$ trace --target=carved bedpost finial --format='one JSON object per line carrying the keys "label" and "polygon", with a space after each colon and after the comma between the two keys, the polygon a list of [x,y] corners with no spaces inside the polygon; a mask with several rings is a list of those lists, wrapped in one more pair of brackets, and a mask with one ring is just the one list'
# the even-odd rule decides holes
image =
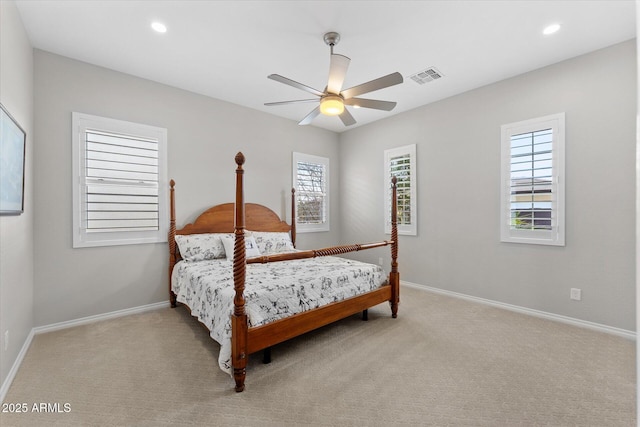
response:
{"label": "carved bedpost finial", "polygon": [[238,152],[235,157],[235,161],[238,166],[242,166],[245,162],[245,158],[243,153],[242,152]]}
{"label": "carved bedpost finial", "polygon": [[172,190],[175,186],[175,182],[172,178],[170,181],[170,187]]}

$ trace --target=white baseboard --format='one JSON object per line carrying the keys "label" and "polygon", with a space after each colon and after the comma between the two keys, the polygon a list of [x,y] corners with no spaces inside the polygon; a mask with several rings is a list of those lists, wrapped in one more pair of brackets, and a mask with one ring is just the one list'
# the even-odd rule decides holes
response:
{"label": "white baseboard", "polygon": [[32,342],[35,335],[64,329],[129,315],[142,313],[155,310],[170,307],[169,300],[163,302],[155,303],[111,312],[48,325],[36,327],[32,328],[19,353],[0,390],[0,403],[3,402],[14,378]]}
{"label": "white baseboard", "polygon": [[155,303],[116,311],[77,319],[68,321],[61,322],[43,326],[35,327],[33,332],[36,334],[45,333],[82,325],[129,315],[142,313],[163,308],[167,308],[171,305],[168,300],[163,302]]}
{"label": "white baseboard", "polygon": [[21,364],[30,346],[32,341],[35,334],[33,329],[32,329],[26,339],[14,363],[0,389],[0,403],[3,402],[11,384],[16,375]]}
{"label": "white baseboard", "polygon": [[423,285],[405,281],[401,281],[402,285],[426,291],[462,299],[512,311],[537,317],[603,332],[632,340],[636,340],[636,332],[583,320],[578,319],[519,306],[464,294]]}

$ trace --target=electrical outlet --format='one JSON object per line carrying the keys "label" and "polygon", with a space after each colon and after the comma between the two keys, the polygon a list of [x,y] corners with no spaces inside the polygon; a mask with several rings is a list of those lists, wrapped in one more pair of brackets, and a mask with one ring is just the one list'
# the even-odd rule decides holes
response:
{"label": "electrical outlet", "polygon": [[381,257],[379,257],[379,265],[382,266],[384,262],[383,263],[383,258]]}
{"label": "electrical outlet", "polygon": [[9,332],[10,331],[6,330],[4,336],[4,351],[7,351],[9,342]]}
{"label": "electrical outlet", "polygon": [[570,299],[578,301],[582,300],[581,299],[581,289],[577,288],[571,288],[570,293]]}

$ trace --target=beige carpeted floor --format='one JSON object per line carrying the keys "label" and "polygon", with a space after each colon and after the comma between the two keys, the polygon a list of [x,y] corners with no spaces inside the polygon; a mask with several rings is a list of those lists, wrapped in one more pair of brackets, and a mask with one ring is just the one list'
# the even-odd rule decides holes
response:
{"label": "beige carpeted floor", "polygon": [[[149,312],[36,336],[6,397],[5,404],[27,404],[27,413],[0,413],[0,426],[174,426],[189,425],[294,426],[309,425],[346,426],[355,425],[378,426],[413,425],[457,426],[635,426],[635,343],[625,339],[403,286],[398,319],[391,319],[388,307],[383,304],[370,310],[368,323],[352,317],[274,348],[271,365],[260,364],[260,354],[251,356],[245,393],[234,393],[232,380],[217,367],[218,346],[184,307]],[[35,412],[42,402],[62,412]]]}

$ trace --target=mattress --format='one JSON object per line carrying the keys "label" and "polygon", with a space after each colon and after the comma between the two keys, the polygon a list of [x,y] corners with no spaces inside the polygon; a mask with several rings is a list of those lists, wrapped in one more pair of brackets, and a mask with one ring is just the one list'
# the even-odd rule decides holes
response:
{"label": "mattress", "polygon": [[[306,259],[247,265],[244,296],[249,327],[260,326],[289,316],[336,302],[374,290],[386,283],[387,276],[381,266],[338,257],[320,257]],[[232,375],[231,352],[231,316],[233,312],[234,285],[233,281],[232,262],[224,259],[197,261],[179,261],[173,270],[171,284],[178,301],[188,306],[192,314],[209,329],[211,337],[220,344],[219,367]]]}

